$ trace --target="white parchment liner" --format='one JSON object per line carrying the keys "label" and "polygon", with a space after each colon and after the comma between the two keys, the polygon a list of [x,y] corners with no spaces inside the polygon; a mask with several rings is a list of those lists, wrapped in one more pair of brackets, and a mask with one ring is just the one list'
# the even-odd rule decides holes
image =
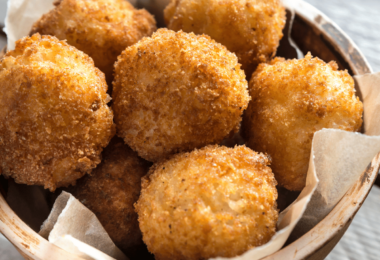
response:
{"label": "white parchment liner", "polygon": [[[356,77],[358,87],[362,93],[364,106],[364,127],[366,135],[331,129],[324,129],[315,133],[313,141],[306,186],[296,200],[286,209],[281,213],[277,225],[279,230],[267,244],[250,250],[238,257],[232,258],[238,260],[250,260],[259,259],[277,251],[283,246],[296,225],[295,233],[302,235],[313,227],[326,216],[347,191],[357,180],[371,160],[380,150],[380,133],[380,73]],[[85,225],[86,219],[78,215],[79,200],[72,204],[75,199],[66,193],[58,198],[50,216],[41,232],[51,242],[71,252],[76,252],[79,256],[84,256],[88,259],[113,259],[111,258],[103,258],[103,254],[95,249],[91,252],[91,246],[81,243],[78,239],[102,250],[102,244],[109,245],[109,236],[101,232],[98,226],[87,229],[73,228],[71,227]],[[9,0],[7,17],[5,22],[8,39],[8,49],[13,49],[15,40],[19,39],[28,34],[33,23],[43,14],[53,8],[53,0]],[[162,9],[169,0],[141,0],[131,2],[140,7],[145,6],[152,11],[155,6]],[[288,10],[292,11],[294,5],[298,4],[300,0],[282,0]],[[93,234],[97,242],[87,240],[86,234]],[[119,260],[126,256],[106,252]],[[57,203],[63,202],[66,206],[62,209]],[[60,230],[55,236],[50,230]]]}
{"label": "white parchment liner", "polygon": [[[43,237],[47,239],[51,242],[72,253],[80,255],[86,259],[98,259],[110,260],[115,258],[119,260],[129,260],[115,245],[95,215],[73,196],[69,193],[63,191],[60,196],[56,199],[52,210],[48,218],[43,224],[39,233]],[[100,252],[94,248],[100,249]],[[93,256],[100,256],[96,258]]]}

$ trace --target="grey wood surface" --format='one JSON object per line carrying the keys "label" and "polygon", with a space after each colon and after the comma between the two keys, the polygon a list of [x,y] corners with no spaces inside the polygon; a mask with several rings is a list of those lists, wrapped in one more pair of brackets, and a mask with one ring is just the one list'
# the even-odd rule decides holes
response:
{"label": "grey wood surface", "polygon": [[327,257],[326,260],[376,260],[380,259],[380,224],[379,220],[380,212],[380,188],[374,185],[369,195],[346,232],[342,238],[332,251]]}
{"label": "grey wood surface", "polygon": [[358,46],[369,62],[374,72],[380,72],[380,0],[305,0],[316,7],[324,13],[340,26],[353,40]]}
{"label": "grey wood surface", "polygon": [[[305,0],[319,9],[339,25],[354,41],[359,47],[369,62],[375,72],[380,71],[380,0]],[[375,187],[372,191],[348,230],[341,240],[327,258],[329,260],[352,260],[356,259],[371,260],[380,259],[380,226],[379,222],[380,208],[380,189]],[[23,259],[8,241],[0,235],[0,260],[16,260]],[[0,29],[2,26],[6,8],[6,0],[0,0]],[[0,33],[0,49],[5,45],[5,39]]]}

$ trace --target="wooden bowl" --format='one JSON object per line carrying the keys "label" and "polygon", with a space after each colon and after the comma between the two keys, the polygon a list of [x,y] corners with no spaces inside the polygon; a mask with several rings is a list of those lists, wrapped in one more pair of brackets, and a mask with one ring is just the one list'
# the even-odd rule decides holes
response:
{"label": "wooden bowl", "polygon": [[[369,193],[376,179],[380,166],[380,152],[372,161],[354,185],[328,215],[316,226],[302,237],[273,254],[264,258],[265,260],[274,259],[324,259],[337,243],[347,229]],[[361,52],[348,36],[334,23],[308,3],[302,2],[294,8],[296,14],[291,35],[298,46],[304,53],[309,51],[327,62],[335,60],[341,69],[347,69],[351,75],[370,73],[371,69]],[[73,255],[50,243],[35,232],[18,217],[9,206],[0,193],[0,230],[26,259],[49,259],[62,260],[71,259],[76,260],[83,259]]]}

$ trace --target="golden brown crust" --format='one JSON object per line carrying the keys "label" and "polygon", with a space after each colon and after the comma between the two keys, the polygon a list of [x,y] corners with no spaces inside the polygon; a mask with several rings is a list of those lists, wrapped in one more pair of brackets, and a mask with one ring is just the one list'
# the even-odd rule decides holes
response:
{"label": "golden brown crust", "polygon": [[166,23],[169,29],[176,31],[182,30],[186,32],[193,32],[196,34],[206,34],[216,41],[225,45],[228,49],[236,54],[247,75],[249,78],[259,63],[268,61],[275,55],[279,42],[283,35],[282,30],[285,25],[286,16],[285,9],[279,0],[249,0],[245,1],[235,0],[224,1],[216,0],[172,0],[164,11]]}
{"label": "golden brown crust", "polygon": [[92,57],[97,67],[106,74],[107,82],[111,83],[113,78],[113,65],[116,61],[119,54],[127,47],[135,43],[145,36],[150,36],[156,29],[156,23],[153,16],[149,14],[146,10],[136,10],[128,1],[122,0],[62,0],[57,5],[57,7],[41,17],[32,27],[31,34],[38,32],[45,35],[52,35],[62,40],[66,39],[69,44],[74,46]]}
{"label": "golden brown crust", "polygon": [[334,128],[349,131],[357,131],[361,128],[363,105],[355,95],[354,82],[351,76],[345,71],[338,71],[335,62],[326,63],[308,54],[303,60],[285,60],[278,57],[269,64],[260,64],[250,80],[249,87],[252,98],[243,120],[243,130],[248,141],[247,145],[257,151],[268,153],[273,159],[272,168],[279,184],[290,190],[301,190],[305,185],[313,136],[315,132],[324,128]]}
{"label": "golden brown crust", "polygon": [[244,146],[239,146],[232,148],[213,146],[208,146],[199,150],[175,155],[170,159],[156,163],[142,180],[142,189],[140,197],[135,207],[139,217],[140,228],[143,234],[143,239],[157,260],[166,259],[197,260],[220,256],[231,257],[241,254],[247,250],[268,242],[275,232],[278,215],[276,203],[277,196],[276,181],[269,166],[269,160],[265,155],[256,153]]}
{"label": "golden brown crust", "polygon": [[118,135],[124,139],[126,143],[142,157],[150,161],[157,161],[172,154],[182,151],[187,151],[210,144],[219,142],[232,131],[237,132],[243,111],[247,106],[249,98],[244,72],[240,68],[236,56],[228,51],[225,47],[215,42],[206,36],[198,36],[181,32],[176,33],[166,29],[160,29],[150,38],[145,38],[136,44],[126,49],[119,58],[115,66],[115,76],[113,98],[113,106]]}
{"label": "golden brown crust", "polygon": [[142,244],[141,233],[138,225],[137,214],[134,210],[133,204],[138,200],[141,188],[141,178],[147,173],[149,168],[147,162],[137,156],[137,154],[124,144],[123,139],[114,137],[103,152],[103,158],[102,162],[91,174],[81,178],[73,188],[69,189],[71,193],[95,214],[115,244],[126,253],[133,251],[135,247]]}
{"label": "golden brown crust", "polygon": [[106,104],[109,99],[104,74],[94,67],[93,60],[83,53],[54,37],[36,34],[31,37],[26,37],[16,42],[16,49],[8,52],[0,61],[0,165],[4,176],[14,178],[16,182],[32,185],[43,185],[53,191],[58,187],[67,186],[93,169],[100,163],[100,154],[116,131],[113,122],[113,113]]}

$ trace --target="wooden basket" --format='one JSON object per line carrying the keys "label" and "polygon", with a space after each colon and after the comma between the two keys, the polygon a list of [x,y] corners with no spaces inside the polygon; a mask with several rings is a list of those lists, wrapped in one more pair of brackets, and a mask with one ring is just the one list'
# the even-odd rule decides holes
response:
{"label": "wooden basket", "polygon": [[[355,215],[363,203],[375,181],[380,167],[380,152],[372,161],[354,185],[328,215],[315,227],[299,239],[275,253],[264,258],[265,260],[274,259],[278,260],[289,259],[324,259],[337,243],[350,225]],[[335,24],[319,11],[307,3],[302,2],[295,9],[296,14],[291,35],[298,46],[304,53],[311,51],[311,53],[327,62],[335,60],[341,69],[347,69],[351,75],[370,73],[371,69],[361,52],[348,36]],[[76,260],[81,258],[73,255],[50,243],[35,232],[20,219],[11,209],[0,193],[0,230],[26,259],[46,259],[64,260],[71,259]],[[278,56],[282,56],[281,49]]]}

